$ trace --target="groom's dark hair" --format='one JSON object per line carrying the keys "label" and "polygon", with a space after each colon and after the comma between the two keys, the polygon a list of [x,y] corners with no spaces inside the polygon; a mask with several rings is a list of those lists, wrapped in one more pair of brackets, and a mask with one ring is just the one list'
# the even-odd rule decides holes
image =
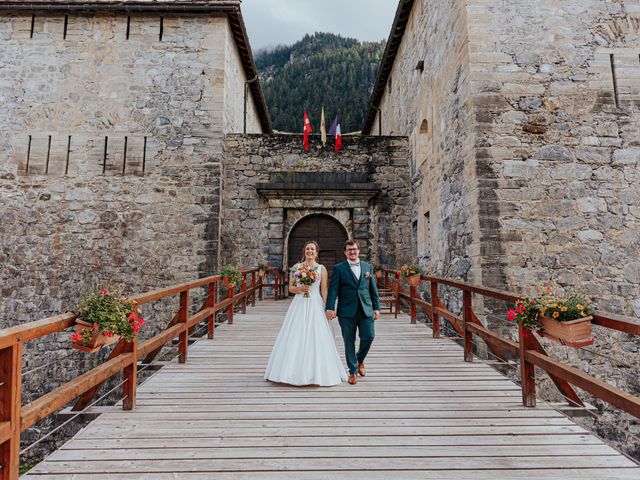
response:
{"label": "groom's dark hair", "polygon": [[352,246],[359,247],[357,242],[356,241],[352,239],[349,239],[345,241],[343,250],[346,251],[346,249],[350,246]]}

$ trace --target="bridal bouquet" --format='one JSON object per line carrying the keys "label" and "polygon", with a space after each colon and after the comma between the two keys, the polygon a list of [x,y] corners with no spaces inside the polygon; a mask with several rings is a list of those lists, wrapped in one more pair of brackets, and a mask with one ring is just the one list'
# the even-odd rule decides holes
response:
{"label": "bridal bouquet", "polygon": [[[300,264],[297,269],[294,270],[292,274],[293,274],[295,278],[296,286],[306,285],[309,286],[313,285],[317,278],[317,267],[309,267],[303,264]],[[307,293],[305,293],[303,298],[308,298],[311,296]]]}

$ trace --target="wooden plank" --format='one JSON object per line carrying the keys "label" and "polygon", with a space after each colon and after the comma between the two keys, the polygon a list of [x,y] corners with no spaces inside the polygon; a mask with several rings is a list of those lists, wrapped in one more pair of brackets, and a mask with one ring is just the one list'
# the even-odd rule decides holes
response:
{"label": "wooden plank", "polygon": [[607,312],[596,312],[591,316],[593,317],[592,322],[593,324],[627,333],[638,336],[640,335],[640,320],[632,317],[628,317]]}
{"label": "wooden plank", "polygon": [[[143,472],[129,473],[109,473],[108,480],[174,480],[178,478],[182,480],[321,480],[341,479],[340,480],[490,480],[509,478],[509,480],[556,480],[560,479],[575,480],[637,480],[637,470],[628,468],[606,468],[588,469],[554,468],[537,469],[521,468],[517,470],[492,469],[472,470],[382,470],[362,472],[355,470],[338,469],[335,467],[331,470],[325,470],[321,472],[285,471],[219,472],[190,472],[168,473],[156,472],[147,474]],[[68,474],[47,472],[41,476],[31,471],[24,479],[40,479],[44,477],[54,479],[69,479]],[[74,473],[73,480],[93,480],[100,476],[93,473]]]}
{"label": "wooden plank", "polygon": [[219,446],[210,447],[166,448],[138,448],[119,452],[110,447],[86,449],[70,449],[58,450],[49,457],[49,461],[90,461],[111,460],[115,453],[121,461],[161,460],[168,459],[184,460],[191,459],[247,459],[259,457],[264,459],[281,458],[333,458],[340,459],[356,457],[361,458],[427,458],[432,457],[457,459],[467,457],[518,457],[543,456],[555,457],[576,456],[618,456],[619,452],[606,445],[596,444],[563,445],[561,450],[557,445],[510,445],[501,447],[493,445],[469,445],[459,449],[453,449],[449,446],[398,446],[394,447],[386,445],[346,446],[325,445],[321,448],[293,446],[285,447],[245,447],[223,448]]}
{"label": "wooden plank", "polygon": [[17,342],[25,342],[52,333],[60,331],[75,325],[76,316],[72,311],[67,313],[61,314],[43,319],[38,321],[28,323],[0,330],[0,349],[6,348]]}
{"label": "wooden plank", "polygon": [[[336,460],[332,458],[280,458],[276,459],[264,458],[247,458],[245,459],[216,459],[215,463],[208,459],[161,459],[152,461],[124,462],[117,460],[77,461],[49,461],[34,468],[34,473],[65,473],[70,474],[91,472],[96,473],[148,473],[173,471],[182,472],[227,472],[280,471],[284,470],[295,471],[319,471],[335,469]],[[633,462],[622,455],[614,456],[552,456],[526,457],[465,457],[464,461],[455,462],[455,470],[502,469],[518,469],[525,461],[528,469],[559,468],[627,468],[636,466]],[[348,469],[363,472],[374,470],[405,470],[409,467],[413,470],[439,471],[452,469],[451,458],[412,458],[410,462],[403,458],[364,458],[350,457]]]}

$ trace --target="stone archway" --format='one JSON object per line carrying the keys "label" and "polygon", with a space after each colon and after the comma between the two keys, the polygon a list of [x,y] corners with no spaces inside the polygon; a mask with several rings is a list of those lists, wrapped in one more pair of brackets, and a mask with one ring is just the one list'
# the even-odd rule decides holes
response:
{"label": "stone archway", "polygon": [[339,221],[329,215],[317,214],[311,214],[303,218],[294,225],[288,237],[287,260],[287,267],[289,268],[299,261],[303,250],[304,244],[309,240],[316,240],[320,246],[320,256],[319,263],[324,264],[330,275],[335,264],[343,260],[343,246],[348,237],[347,231]]}

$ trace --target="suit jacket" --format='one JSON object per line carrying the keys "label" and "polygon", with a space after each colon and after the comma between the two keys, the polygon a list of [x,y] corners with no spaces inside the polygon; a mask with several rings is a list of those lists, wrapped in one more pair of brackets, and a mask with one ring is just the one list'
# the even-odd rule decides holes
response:
{"label": "suit jacket", "polygon": [[380,310],[380,305],[375,278],[371,264],[364,261],[360,262],[361,271],[360,280],[356,279],[347,260],[335,265],[331,275],[326,307],[327,310],[335,310],[336,297],[338,300],[338,308],[337,313],[338,317],[351,318],[356,316],[358,301],[367,317],[373,317],[373,310]]}

